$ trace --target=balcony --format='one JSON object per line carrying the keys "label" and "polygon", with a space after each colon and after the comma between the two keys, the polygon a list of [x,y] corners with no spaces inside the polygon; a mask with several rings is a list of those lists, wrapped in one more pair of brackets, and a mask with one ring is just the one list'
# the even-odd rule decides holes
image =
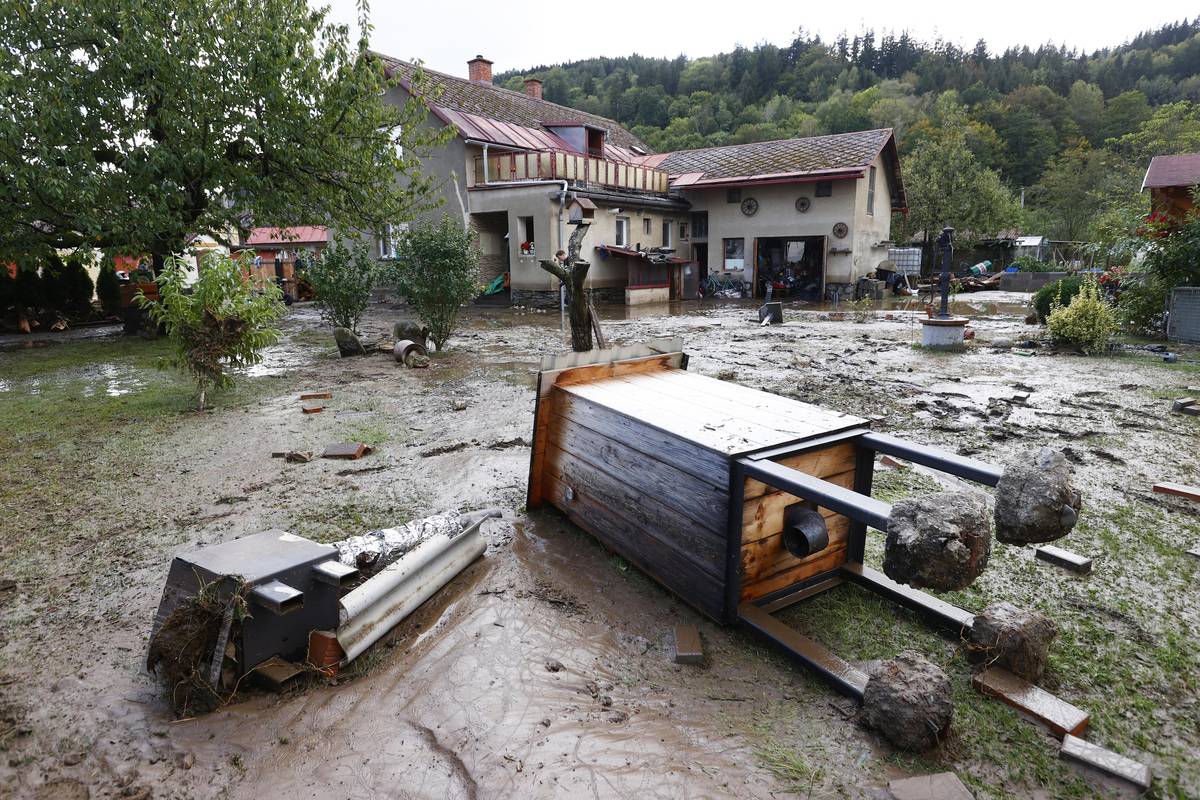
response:
{"label": "balcony", "polygon": [[581,154],[558,151],[538,151],[534,152],[507,152],[488,155],[485,181],[484,156],[475,156],[471,188],[494,184],[502,185],[506,182],[530,180],[566,180],[619,190],[666,194],[668,190],[668,175],[665,171]]}

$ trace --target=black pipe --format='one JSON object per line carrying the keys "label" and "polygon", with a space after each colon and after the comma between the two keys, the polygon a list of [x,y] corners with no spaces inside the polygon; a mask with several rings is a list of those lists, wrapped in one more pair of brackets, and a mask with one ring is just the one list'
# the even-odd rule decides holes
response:
{"label": "black pipe", "polygon": [[992,487],[997,485],[1004,470],[1000,467],[935,448],[909,442],[886,434],[874,433],[865,433],[858,440],[863,447],[885,454],[905,459],[949,474]]}
{"label": "black pipe", "polygon": [[881,531],[886,531],[891,509],[889,504],[771,461],[751,461],[743,459],[741,463],[745,476],[757,479],[775,488],[812,502],[819,506],[864,523]]}

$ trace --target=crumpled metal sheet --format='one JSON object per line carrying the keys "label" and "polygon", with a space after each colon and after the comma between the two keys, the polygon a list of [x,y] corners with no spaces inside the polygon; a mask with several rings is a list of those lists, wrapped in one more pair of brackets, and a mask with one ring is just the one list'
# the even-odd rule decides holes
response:
{"label": "crumpled metal sheet", "polygon": [[356,567],[367,573],[374,573],[396,560],[423,542],[439,534],[444,534],[452,538],[461,533],[465,526],[462,516],[455,510],[408,522],[399,527],[375,530],[332,544],[338,550],[338,560],[348,566]]}

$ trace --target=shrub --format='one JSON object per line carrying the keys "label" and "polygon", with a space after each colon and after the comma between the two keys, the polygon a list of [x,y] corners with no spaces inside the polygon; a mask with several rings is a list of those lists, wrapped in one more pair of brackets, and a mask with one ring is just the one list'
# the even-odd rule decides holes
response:
{"label": "shrub", "polygon": [[444,215],[439,223],[417,225],[401,236],[397,249],[394,276],[398,291],[412,305],[430,332],[430,337],[440,352],[455,326],[461,305],[479,294],[482,289],[478,282],[478,253],[472,233],[448,215]]}
{"label": "shrub", "polygon": [[14,304],[20,309],[32,311],[42,308],[46,305],[44,297],[42,280],[36,268],[19,268],[14,283]]}
{"label": "shrub", "polygon": [[352,250],[336,240],[318,257],[302,270],[302,276],[312,288],[323,319],[333,326],[347,328],[357,333],[359,323],[369,301],[371,292],[379,276],[379,270],[365,243],[358,244]]}
{"label": "shrub", "polygon": [[1031,256],[1022,256],[1013,260],[1011,266],[1017,267],[1020,272],[1051,272],[1056,271],[1060,268],[1053,263],[1041,261]]}
{"label": "shrub", "polygon": [[261,362],[263,349],[279,340],[279,330],[273,325],[286,312],[278,286],[268,285],[257,292],[249,276],[251,271],[248,256],[241,261],[214,252],[206,259],[190,292],[184,290],[188,265],[180,258],[169,258],[158,278],[160,299],[154,302],[140,294],[136,302],[148,311],[153,322],[164,325],[176,349],[172,363],[188,372],[196,382],[199,408],[204,409],[207,394],[212,390],[229,387],[233,382],[226,370],[249,366]]}
{"label": "shrub", "polygon": [[67,268],[60,256],[56,252],[51,252],[42,259],[41,269],[42,305],[48,310],[56,312],[64,311],[67,307],[68,295],[68,287]]}
{"label": "shrub", "polygon": [[1048,319],[1052,306],[1057,298],[1064,305],[1069,305],[1073,298],[1079,293],[1083,280],[1076,276],[1069,276],[1045,285],[1034,294],[1033,303],[1038,320],[1043,323]]}
{"label": "shrub", "polygon": [[1180,220],[1152,214],[1146,220],[1146,224],[1139,232],[1142,236],[1144,255],[1141,264],[1130,272],[1127,281],[1123,282],[1119,307],[1123,321],[1131,332],[1160,337],[1165,331],[1166,310],[1169,294],[1174,287],[1200,285],[1200,218],[1192,215]]}
{"label": "shrub", "polygon": [[90,253],[86,251],[76,251],[65,263],[62,277],[64,297],[65,298],[63,310],[77,317],[87,317],[93,312],[92,301],[95,286],[84,264],[85,260],[90,261]]}
{"label": "shrub", "polygon": [[853,318],[856,323],[866,323],[869,319],[872,308],[872,298],[868,296],[863,297],[849,302],[852,310]]}
{"label": "shrub", "polygon": [[1116,312],[1102,295],[1098,283],[1094,280],[1087,280],[1082,283],[1076,296],[1067,305],[1056,298],[1047,320],[1048,330],[1055,341],[1069,344],[1077,347],[1087,354],[1107,351],[1111,339],[1119,329]]}
{"label": "shrub", "polygon": [[6,312],[16,304],[16,283],[8,265],[0,262],[0,315]]}
{"label": "shrub", "polygon": [[121,311],[120,290],[120,284],[116,274],[114,261],[111,256],[106,254],[102,259],[99,273],[96,282],[96,292],[104,314],[108,316],[119,316]]}

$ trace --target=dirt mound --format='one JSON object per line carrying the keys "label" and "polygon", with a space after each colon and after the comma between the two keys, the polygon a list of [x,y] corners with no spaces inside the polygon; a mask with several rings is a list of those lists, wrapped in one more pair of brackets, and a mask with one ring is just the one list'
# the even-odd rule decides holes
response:
{"label": "dirt mound", "polygon": [[244,610],[245,601],[240,588],[226,602],[219,599],[215,583],[202,588],[196,596],[185,600],[173,609],[151,638],[147,658],[147,667],[159,677],[167,691],[167,697],[177,715],[182,717],[209,712],[220,706],[227,697],[209,679],[215,649],[218,645],[230,606]]}
{"label": "dirt mound", "polygon": [[871,673],[863,698],[866,724],[880,731],[895,747],[919,753],[935,747],[949,731],[953,714],[950,680],[941,669],[914,651],[904,651],[894,658],[881,664]]}

